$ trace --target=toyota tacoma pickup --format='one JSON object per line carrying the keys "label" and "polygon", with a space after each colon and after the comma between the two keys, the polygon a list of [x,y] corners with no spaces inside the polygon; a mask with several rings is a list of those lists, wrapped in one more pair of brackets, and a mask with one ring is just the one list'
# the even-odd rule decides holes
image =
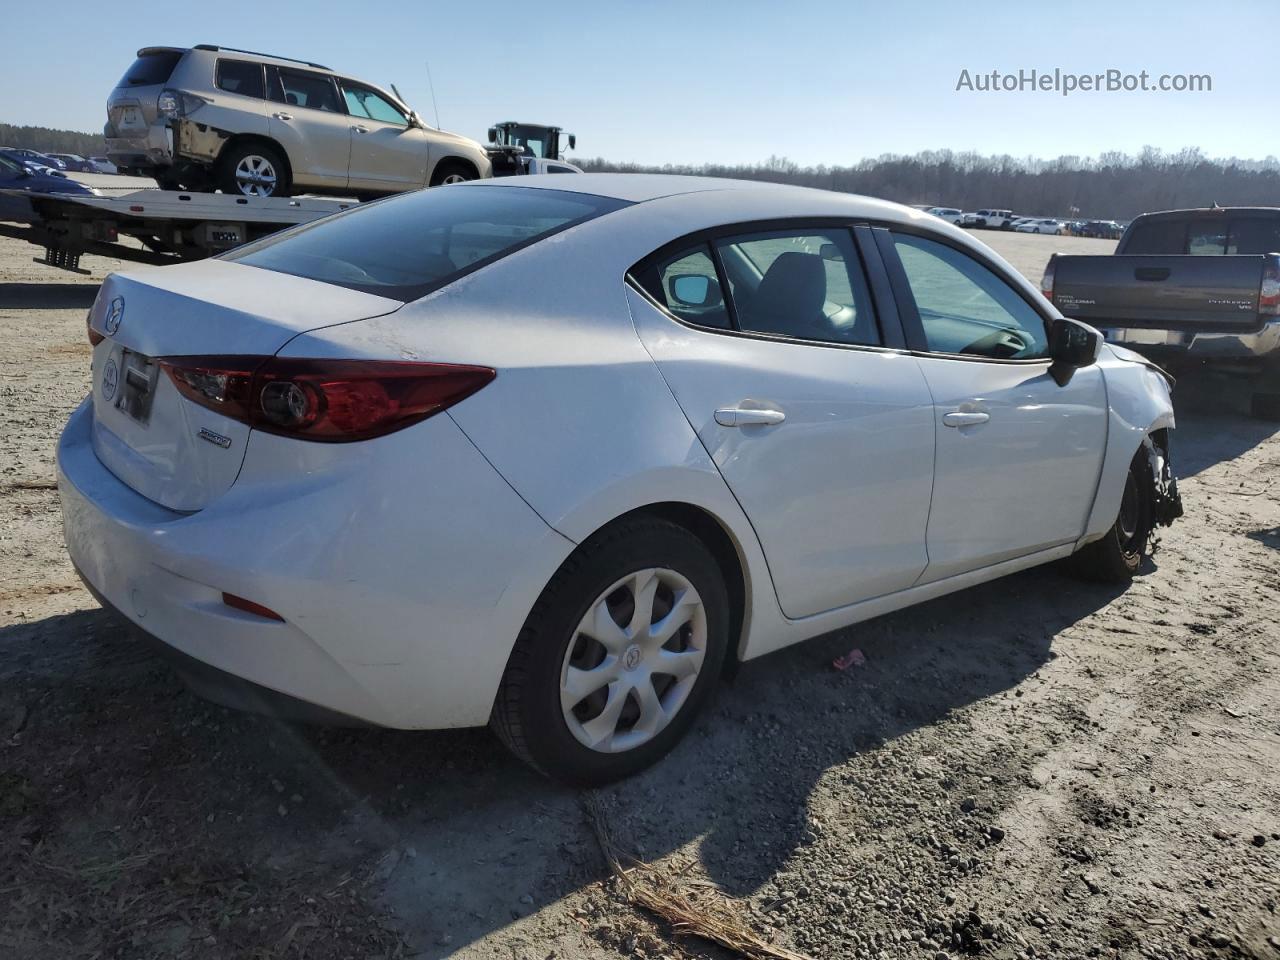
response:
{"label": "toyota tacoma pickup", "polygon": [[1121,237],[1114,256],[1053,255],[1042,280],[1042,291],[1064,314],[1100,328],[1109,340],[1163,362],[1202,361],[1245,373],[1253,379],[1252,415],[1271,420],[1280,419],[1280,208],[1226,208],[1215,207],[1145,214],[1135,219]]}

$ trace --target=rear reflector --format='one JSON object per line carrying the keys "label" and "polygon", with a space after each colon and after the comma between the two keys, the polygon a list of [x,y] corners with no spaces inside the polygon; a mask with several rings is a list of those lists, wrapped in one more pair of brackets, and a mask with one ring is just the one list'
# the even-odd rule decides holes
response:
{"label": "rear reflector", "polygon": [[266,619],[284,622],[284,618],[267,607],[238,596],[224,592],[222,598],[224,604],[235,609]]}
{"label": "rear reflector", "polygon": [[193,402],[264,432],[322,442],[347,442],[382,436],[425,419],[470,396],[494,379],[496,372],[489,367],[421,362],[307,359],[254,356],[199,356],[162,358],[159,363],[181,394]]}

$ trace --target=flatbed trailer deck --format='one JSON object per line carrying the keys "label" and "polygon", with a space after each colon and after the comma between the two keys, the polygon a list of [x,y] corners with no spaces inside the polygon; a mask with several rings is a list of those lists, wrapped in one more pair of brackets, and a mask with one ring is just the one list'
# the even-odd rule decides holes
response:
{"label": "flatbed trailer deck", "polygon": [[[358,205],[355,199],[304,196],[263,198],[145,188],[99,188],[96,194],[41,194],[9,189],[0,192],[25,199],[33,212],[29,219],[0,223],[0,235],[22,239],[44,249],[45,256],[33,258],[35,262],[81,274],[89,273],[79,267],[80,256],[87,253],[150,264],[160,265],[212,256],[287,227],[318,219]],[[140,246],[122,241],[132,237]]]}

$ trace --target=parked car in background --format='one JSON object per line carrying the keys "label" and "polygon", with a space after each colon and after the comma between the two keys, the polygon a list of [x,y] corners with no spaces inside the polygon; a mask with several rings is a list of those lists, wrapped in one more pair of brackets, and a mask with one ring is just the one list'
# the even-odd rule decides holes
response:
{"label": "parked car in background", "polygon": [[1062,221],[1050,218],[1025,219],[1014,228],[1019,232],[1057,235],[1063,233],[1064,225]]}
{"label": "parked car in background", "polygon": [[62,162],[64,169],[74,172],[97,172],[93,164],[86,158],[73,154],[52,153],[49,156]]}
{"label": "parked car in background", "polygon": [[957,208],[945,207],[933,207],[928,212],[952,224],[958,224],[961,219],[965,214]]}
{"label": "parked car in background", "polygon": [[52,156],[25,148],[0,147],[0,153],[14,160],[49,170],[66,171],[66,163]]}
{"label": "parked car in background", "polygon": [[1082,236],[1109,239],[1118,239],[1122,233],[1122,228],[1115,220],[1091,220],[1083,223],[1080,232]]}
{"label": "parked car in background", "polygon": [[395,94],[313,63],[203,44],[192,48],[144,47],[107,99],[107,157],[123,171],[153,175],[162,187],[221,191],[249,196],[291,196],[295,191],[346,192],[374,196],[491,176],[491,162],[481,143],[430,127]]}
{"label": "parked car in background", "polygon": [[1057,313],[1019,273],[963,231],[895,204],[828,191],[699,177],[591,174],[494,179],[367,204],[197,263],[109,275],[89,313],[93,392],[66,424],[56,459],[70,559],[96,596],[154,638],[205,695],[410,729],[490,724],[513,752],[548,775],[577,784],[602,784],[652,765],[686,733],[731,663],[1038,564],[1073,556],[1080,573],[1123,583],[1139,568],[1151,530],[1180,512],[1167,461],[1173,417],[1166,377]]}
{"label": "parked car in background", "polygon": [[95,169],[95,172],[103,174],[118,174],[118,168],[105,157],[94,156],[89,158]]}
{"label": "parked car in background", "polygon": [[1147,213],[1132,221],[1111,256],[1053,256],[1046,270],[1041,289],[1063,312],[1101,328],[1108,339],[1168,364],[1187,362],[1210,363],[1241,372],[1253,380],[1252,413],[1261,418],[1280,419],[1280,208],[1214,208]]}
{"label": "parked car in background", "polygon": [[[59,172],[11,158],[0,151],[0,190],[17,190],[38,194],[58,193],[63,194],[94,195],[95,191]],[[0,221],[25,221],[37,219],[29,203],[25,198],[0,193]]]}
{"label": "parked car in background", "polygon": [[1012,210],[996,209],[980,209],[972,213],[965,213],[959,222],[961,226],[983,229],[1003,229],[1006,223],[1013,218]]}

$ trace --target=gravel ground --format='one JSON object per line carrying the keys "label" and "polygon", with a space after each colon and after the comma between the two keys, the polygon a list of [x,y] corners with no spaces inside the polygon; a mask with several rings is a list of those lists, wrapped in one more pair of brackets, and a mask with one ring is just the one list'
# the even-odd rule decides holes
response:
{"label": "gravel ground", "polygon": [[[814,957],[1280,957],[1280,431],[1244,416],[1232,382],[1201,375],[1179,383],[1175,452],[1188,516],[1164,534],[1143,575],[1127,590],[1081,584],[1050,568],[1027,572],[821,638],[744,666],[685,744],[655,770],[589,798],[618,846],[692,894],[721,898],[764,938]],[[544,782],[507,757],[486,731],[416,734],[295,728],[229,712],[195,699],[81,589],[62,551],[51,451],[61,423],[88,388],[84,314],[110,261],[85,257],[96,278],[71,277],[30,263],[33,249],[0,239],[0,395],[7,413],[0,436],[0,957],[464,957],[476,960],[727,956],[634,908],[607,874],[581,795]],[[1052,249],[1109,252],[1105,241],[984,234],[1034,280]],[[867,662],[838,673],[830,661],[857,646]]]}

